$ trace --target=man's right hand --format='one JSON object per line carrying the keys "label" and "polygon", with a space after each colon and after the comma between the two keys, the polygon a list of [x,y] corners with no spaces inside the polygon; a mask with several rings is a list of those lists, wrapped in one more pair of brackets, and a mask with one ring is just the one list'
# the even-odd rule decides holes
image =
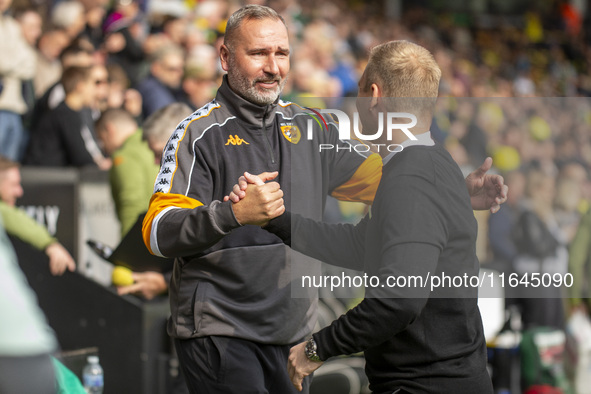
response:
{"label": "man's right hand", "polygon": [[267,224],[269,220],[281,215],[285,210],[283,196],[283,192],[277,182],[267,182],[277,177],[277,172],[270,173],[266,172],[259,175],[253,175],[245,172],[244,176],[240,178],[238,185],[235,185],[232,192],[236,198],[225,197],[223,201],[233,200],[232,208],[237,221],[242,225],[249,224],[263,226]]}

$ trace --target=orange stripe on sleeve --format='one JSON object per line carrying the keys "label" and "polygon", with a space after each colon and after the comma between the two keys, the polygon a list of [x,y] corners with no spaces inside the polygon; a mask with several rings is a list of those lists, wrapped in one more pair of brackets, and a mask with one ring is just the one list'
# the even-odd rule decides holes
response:
{"label": "orange stripe on sleeve", "polygon": [[350,179],[332,191],[331,195],[341,201],[350,201],[363,202],[367,204],[372,204],[382,175],[382,161],[380,156],[374,153],[367,158],[359,167]]}
{"label": "orange stripe on sleeve", "polygon": [[166,193],[155,193],[151,198],[149,208],[144,218],[142,226],[142,234],[144,242],[150,253],[155,254],[151,246],[152,227],[155,218],[164,210],[171,207],[192,209],[196,207],[205,205],[199,201],[180,194]]}

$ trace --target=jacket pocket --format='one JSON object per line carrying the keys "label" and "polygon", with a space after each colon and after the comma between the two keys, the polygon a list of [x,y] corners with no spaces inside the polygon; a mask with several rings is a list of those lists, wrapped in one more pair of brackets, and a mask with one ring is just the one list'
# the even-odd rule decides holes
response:
{"label": "jacket pocket", "polygon": [[194,292],[192,302],[193,313],[194,327],[195,327],[194,334],[196,334],[199,332],[203,318],[203,313],[205,301],[206,297],[205,298],[206,288],[209,283],[205,282],[197,281]]}

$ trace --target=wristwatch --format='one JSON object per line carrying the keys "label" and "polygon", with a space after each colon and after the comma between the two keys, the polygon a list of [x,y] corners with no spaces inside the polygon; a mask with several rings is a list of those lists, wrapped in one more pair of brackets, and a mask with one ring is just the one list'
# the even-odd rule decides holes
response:
{"label": "wristwatch", "polygon": [[317,345],[314,339],[315,338],[310,338],[307,342],[305,348],[305,353],[307,357],[309,360],[318,362],[322,361],[318,355],[317,352]]}

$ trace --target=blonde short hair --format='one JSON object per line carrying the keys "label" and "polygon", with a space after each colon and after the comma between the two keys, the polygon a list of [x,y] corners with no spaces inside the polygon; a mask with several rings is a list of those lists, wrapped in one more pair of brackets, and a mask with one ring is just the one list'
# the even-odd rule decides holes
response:
{"label": "blonde short hair", "polygon": [[377,84],[382,90],[384,97],[401,98],[414,98],[408,101],[407,105],[411,105],[417,109],[433,111],[439,88],[439,83],[441,76],[441,71],[433,56],[428,50],[421,46],[408,41],[398,40],[378,45],[371,50],[368,63],[365,70],[364,84],[359,87],[365,91],[369,91],[373,83]]}

